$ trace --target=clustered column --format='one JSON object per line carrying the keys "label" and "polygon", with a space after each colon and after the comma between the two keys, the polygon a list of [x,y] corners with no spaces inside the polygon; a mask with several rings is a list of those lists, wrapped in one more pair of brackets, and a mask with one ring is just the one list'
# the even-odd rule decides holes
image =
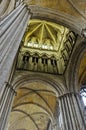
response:
{"label": "clustered column", "polygon": [[19,48],[19,46],[21,42],[23,36],[27,26],[28,20],[29,20],[31,15],[26,5],[22,3],[18,6],[18,7],[13,10],[8,16],[1,20],[0,25],[1,30],[0,33],[1,37],[0,38],[0,99],[1,97],[3,89],[4,91],[5,82],[9,80],[10,75],[13,64],[13,62],[15,58]]}
{"label": "clustered column", "polygon": [[5,130],[6,126],[9,113],[10,113],[13,101],[14,95],[16,95],[16,93],[12,86],[8,83],[6,83],[6,86],[2,96],[0,100],[0,128],[1,130]]}
{"label": "clustered column", "polygon": [[84,130],[86,129],[86,125],[84,119],[83,113],[82,112],[82,108],[80,102],[80,98],[79,96],[81,95],[74,93],[70,92],[72,93],[67,93],[59,97],[60,114],[61,115],[62,123],[62,130]]}
{"label": "clustered column", "polygon": [[13,90],[11,84],[10,86],[9,80],[13,75],[13,63],[17,54],[21,41],[27,26],[28,21],[30,18],[31,14],[28,9],[26,5],[22,2],[19,6],[12,11],[8,16],[3,19],[1,19],[0,25],[1,29],[0,36],[1,34],[0,43],[0,130],[5,130],[6,128],[7,121],[9,113],[11,109],[11,107],[14,95],[15,95],[15,91]]}

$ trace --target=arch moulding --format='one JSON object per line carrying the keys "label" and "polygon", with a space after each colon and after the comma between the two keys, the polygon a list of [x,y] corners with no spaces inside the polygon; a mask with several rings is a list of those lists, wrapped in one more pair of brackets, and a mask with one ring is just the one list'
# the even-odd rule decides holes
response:
{"label": "arch moulding", "polygon": [[51,86],[56,94],[57,97],[63,94],[64,94],[66,88],[65,87],[65,83],[63,77],[58,76],[60,77],[54,76],[53,76],[49,74],[49,77],[48,74],[44,75],[46,74],[42,74],[42,75],[38,73],[35,74],[34,72],[34,74],[30,72],[25,72],[21,71],[23,72],[19,72],[19,75],[17,71],[15,74],[14,77],[14,80],[13,78],[11,85],[12,83],[13,89],[17,90],[16,89],[18,88],[22,85],[26,83],[29,83],[37,81],[37,82],[41,82],[49,86]]}
{"label": "arch moulding", "polygon": [[42,19],[49,20],[49,21],[57,23],[69,28],[73,31],[80,35],[82,35],[82,31],[86,28],[86,23],[85,22],[81,20],[76,18],[76,17],[63,13],[59,11],[57,11],[47,8],[40,7],[35,5],[29,5],[28,7],[30,10],[32,14],[32,19],[37,18],[35,19],[39,18],[37,19]]}
{"label": "arch moulding", "polygon": [[80,90],[80,87],[78,83],[78,70],[79,72],[80,63],[84,54],[86,53],[86,40],[83,41],[78,45],[73,53],[73,54],[70,60],[69,65],[67,69],[65,74],[66,82],[68,87],[71,91],[75,91],[76,92]]}

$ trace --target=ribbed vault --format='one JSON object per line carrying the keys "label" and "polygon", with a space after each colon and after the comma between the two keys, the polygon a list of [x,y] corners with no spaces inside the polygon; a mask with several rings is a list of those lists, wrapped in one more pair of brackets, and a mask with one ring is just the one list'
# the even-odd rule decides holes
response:
{"label": "ribbed vault", "polygon": [[23,1],[29,8],[31,11],[33,15],[31,16],[34,18],[41,18],[41,19],[45,18],[50,20],[50,19],[57,22],[62,23],[62,24],[67,26],[68,27],[69,27],[75,31],[77,31],[77,33],[81,35],[82,32],[83,31],[81,30],[86,28],[86,1],[84,0],[60,0],[62,1],[57,0],[53,0],[53,2],[49,0],[45,1],[47,0],[1,0],[0,3],[1,1],[0,10],[0,14],[2,19],[6,16],[16,7]]}
{"label": "ribbed vault", "polygon": [[40,81],[35,81],[28,83],[28,82],[19,85],[20,87],[16,86],[18,87],[16,91],[17,91],[17,96],[15,97],[12,109],[9,120],[8,126],[8,130],[17,130],[15,129],[22,130],[20,129],[29,130],[46,130],[48,126],[48,124],[51,120],[53,126],[55,123],[55,119],[54,115],[56,111],[56,109],[58,102],[56,95],[55,91],[54,93],[54,88],[50,85],[46,83],[44,83]]}
{"label": "ribbed vault", "polygon": [[[7,130],[47,130],[49,127],[49,125],[56,130],[57,130],[57,126],[65,130],[73,129],[85,129],[85,125],[84,121],[81,107],[79,99],[79,95],[76,93],[82,86],[86,84],[86,39],[81,44],[79,41],[86,37],[86,1],[84,0],[53,0],[53,2],[49,0],[22,0],[4,0],[0,0],[0,6],[1,32],[2,35],[1,40],[1,48],[0,55],[1,53],[0,78],[0,91],[1,89],[0,98],[1,98],[0,103],[1,114],[0,123],[1,130],[6,128],[7,119],[12,105],[12,109],[9,117],[8,126]],[[31,20],[30,20],[27,25],[27,21],[32,14]],[[83,36],[82,39],[79,35]],[[16,97],[13,96],[17,93]],[[26,25],[28,26],[26,30]],[[14,102],[12,101],[14,97]]]}
{"label": "ribbed vault", "polygon": [[57,0],[53,0],[53,2],[49,0],[45,1],[47,0],[37,0],[39,1],[35,0],[24,0],[25,3],[29,5],[35,5],[39,7],[52,8],[50,9],[56,10],[60,10],[61,12],[65,12],[65,13],[74,15],[79,17],[81,13],[82,14],[84,14],[81,16],[84,16],[85,12],[83,11],[85,11],[85,7],[86,1],[84,0],[60,0],[62,1]]}
{"label": "ribbed vault", "polygon": [[36,19],[32,19],[34,20],[30,20],[30,22],[29,22],[25,33],[22,41],[20,50],[19,54],[18,59],[17,69],[19,69],[42,72],[58,74],[63,74],[67,66],[69,59],[70,56],[72,52],[72,50],[76,42],[76,38],[77,38],[74,32],[71,31],[67,28],[61,25],[51,22],[44,20]]}

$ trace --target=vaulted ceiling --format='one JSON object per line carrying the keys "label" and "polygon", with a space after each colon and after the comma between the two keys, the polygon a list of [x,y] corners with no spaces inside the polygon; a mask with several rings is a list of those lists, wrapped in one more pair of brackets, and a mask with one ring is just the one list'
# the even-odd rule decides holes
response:
{"label": "vaulted ceiling", "polygon": [[[34,8],[37,7],[38,9],[43,8],[52,10],[56,11],[60,11],[58,12],[63,13],[67,15],[67,14],[71,16],[75,16],[75,17],[83,19],[82,20],[86,19],[86,1],[84,0],[60,0],[62,1],[57,0],[53,0],[53,2],[50,0],[45,1],[47,0],[24,0],[25,3],[30,7],[30,6],[34,6]],[[38,12],[41,13],[43,12]]]}
{"label": "vaulted ceiling", "polygon": [[[63,74],[67,66],[69,59],[69,58],[71,54],[77,38],[77,35],[69,29],[61,25],[51,22],[44,20],[37,19],[33,19],[28,22],[28,25],[22,41],[21,46],[21,47],[18,60],[18,69],[23,69],[30,70],[34,71],[34,66],[35,68],[34,64],[37,64],[37,69],[35,69],[35,71],[44,72],[45,72],[45,68],[46,66],[46,72],[51,73],[53,73],[52,70],[55,69],[56,66],[57,70],[56,74]],[[30,59],[26,62],[30,62],[29,63],[26,68],[25,68],[21,65],[25,63],[24,58],[25,53],[27,53],[29,54],[28,58]],[[37,61],[34,61],[34,56],[36,56],[37,54]],[[46,61],[43,62],[43,56],[45,56]],[[30,57],[32,57],[32,61],[31,62]],[[31,70],[30,65],[30,63],[32,67],[33,66]],[[41,70],[38,69],[40,68]],[[45,67],[43,67],[44,65]],[[47,63],[44,63],[45,62]]]}
{"label": "vaulted ceiling", "polygon": [[[57,40],[57,37],[54,35],[59,32],[61,37],[63,34],[64,29],[66,31],[64,38],[65,40],[66,35],[70,30],[74,31],[79,34],[81,34],[82,29],[86,29],[86,0],[36,0],[24,0],[24,3],[26,3],[32,14],[32,20],[27,28],[24,39],[23,40],[23,45],[25,46],[29,46],[28,41],[32,40],[32,43],[36,37],[39,41],[43,42],[43,40],[47,39],[47,42],[51,41],[53,46]],[[58,101],[54,92],[51,86],[49,86],[40,82],[31,82],[33,83],[28,83],[23,85],[22,87],[17,90],[17,95],[14,100],[12,111],[10,115],[8,126],[8,130],[47,130],[48,124],[51,121],[55,124],[53,116],[55,112]],[[3,16],[2,18],[7,15],[10,11],[12,11],[15,5],[15,4],[15,0],[0,0],[1,6],[4,5],[4,9],[2,9],[1,16]],[[82,85],[86,83],[86,54],[85,54],[82,59],[81,64],[80,62],[79,77],[79,83]],[[58,47],[54,47],[54,50],[59,50]],[[63,46],[62,44],[61,49],[65,50]],[[63,69],[60,73],[58,74],[63,74]],[[64,27],[64,26],[69,27],[69,29]],[[20,1],[16,0],[18,3]],[[37,19],[41,19],[39,20],[37,22]],[[5,6],[4,2],[5,3],[7,4]],[[45,51],[47,50],[45,47]],[[36,35],[35,36],[35,37],[32,36]],[[52,53],[52,52],[53,51],[49,52]],[[31,45],[30,48],[31,50]],[[36,50],[36,45],[35,48]],[[84,71],[84,76],[83,74]]]}
{"label": "vaulted ceiling", "polygon": [[[10,11],[12,11],[16,4],[17,5],[18,5],[20,1],[24,1],[24,3],[28,5],[28,7],[31,11],[32,15],[32,19],[34,17],[39,17],[54,20],[52,21],[57,21],[63,24],[72,28],[74,27],[78,28],[76,29],[79,34],[79,31],[82,31],[80,30],[86,28],[86,0],[59,0],[61,1],[57,0],[52,0],[54,1],[49,0],[45,1],[47,0],[4,0],[6,1],[2,0],[0,2],[1,2],[0,9],[0,14],[2,18],[7,15]],[[17,2],[17,4],[14,3]],[[75,23],[73,23],[74,20]],[[69,25],[71,24],[71,26]],[[71,23],[72,22],[72,25]]]}
{"label": "vaulted ceiling", "polygon": [[86,16],[86,1],[84,0],[59,0],[61,1],[57,0],[53,0],[53,2],[50,0],[45,1],[47,0],[24,0],[24,2],[30,6],[30,5],[34,5],[39,7],[37,8],[42,7],[52,9],[54,10],[63,12],[67,14],[79,17],[81,17],[81,16],[86,18],[85,14]]}
{"label": "vaulted ceiling", "polygon": [[[56,112],[56,106],[59,110],[58,106],[58,102],[56,98],[56,94],[54,92],[53,87],[50,86],[50,85],[35,81],[32,81],[34,82],[24,84],[24,85],[19,88],[17,92],[17,96],[16,96],[13,104],[12,111],[10,115],[8,127],[8,130],[47,130],[47,128],[49,124],[49,122],[55,123],[54,116],[55,110]],[[51,100],[52,98],[52,102]]]}

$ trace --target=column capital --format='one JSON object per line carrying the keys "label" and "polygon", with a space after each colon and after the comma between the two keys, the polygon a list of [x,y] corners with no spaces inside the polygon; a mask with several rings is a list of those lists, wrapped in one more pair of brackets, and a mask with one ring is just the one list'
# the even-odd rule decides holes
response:
{"label": "column capital", "polygon": [[12,90],[15,94],[16,95],[17,95],[17,91],[16,93],[15,89],[13,89],[13,87],[9,82],[5,82],[6,86],[11,89],[11,92]]}
{"label": "column capital", "polygon": [[70,91],[72,92],[66,92],[61,95],[58,96],[58,98],[59,98],[69,95],[79,95],[79,93],[78,92],[74,92]]}

